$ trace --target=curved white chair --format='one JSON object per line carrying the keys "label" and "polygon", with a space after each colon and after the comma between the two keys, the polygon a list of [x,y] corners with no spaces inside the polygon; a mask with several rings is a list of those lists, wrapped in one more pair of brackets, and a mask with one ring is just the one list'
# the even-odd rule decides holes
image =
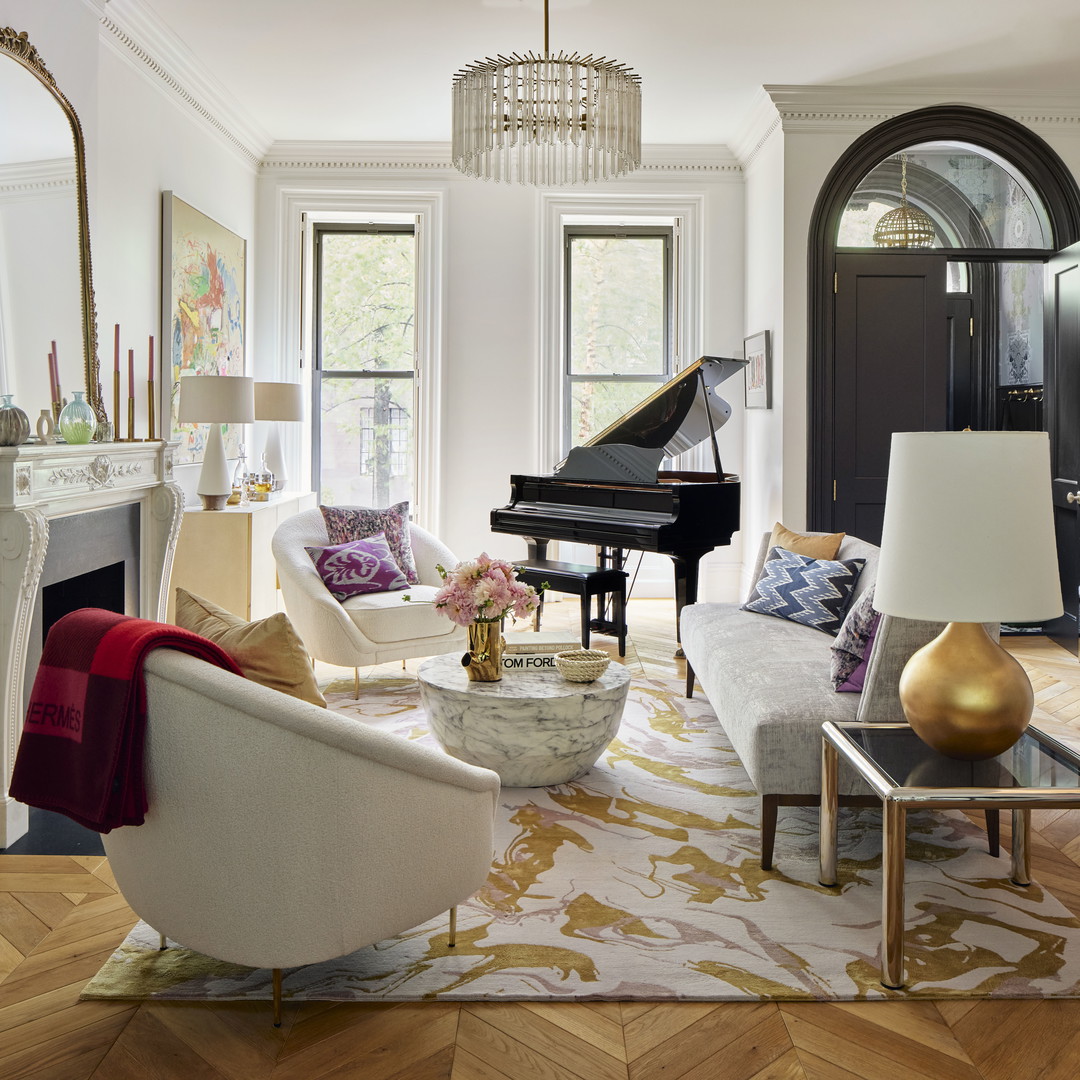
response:
{"label": "curved white chair", "polygon": [[500,785],[495,773],[245,680],[186,654],[160,648],[145,663],[148,712],[145,764],[149,809],[143,826],[117,828],[102,839],[123,897],[141,918],[176,943],[228,962],[274,970],[275,1022],[280,1021],[281,969],[339,957],[429,920],[473,894],[487,880],[493,849],[493,816]]}
{"label": "curved white chair", "polygon": [[321,512],[317,508],[301,512],[279,524],[271,542],[287,614],[312,657],[327,663],[356,668],[390,661],[464,650],[467,640],[466,631],[435,610],[431,602],[442,583],[435,565],[451,568],[458,562],[454,554],[432,534],[410,522],[410,538],[420,583],[402,591],[363,594],[339,603],[325,587],[305,547],[327,545],[329,541]]}

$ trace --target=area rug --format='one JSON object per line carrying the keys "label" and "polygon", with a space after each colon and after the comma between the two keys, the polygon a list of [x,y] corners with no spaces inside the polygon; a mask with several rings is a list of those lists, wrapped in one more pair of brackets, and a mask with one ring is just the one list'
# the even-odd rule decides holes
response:
{"label": "area rug", "polygon": [[[889,992],[879,982],[881,879],[880,814],[875,810],[840,811],[840,888],[827,890],[817,882],[817,811],[781,808],[773,873],[759,869],[758,801],[724,733],[703,697],[686,700],[676,682],[635,677],[619,734],[593,770],[573,783],[544,789],[503,789],[500,800],[495,861],[486,887],[459,908],[458,947],[447,951],[445,917],[337,960],[285,972],[284,995],[294,1000],[368,1001],[514,999],[769,1000],[1080,996],[1080,923],[1038,883],[1024,889],[1008,883],[1009,858],[990,858],[982,831],[959,812],[909,814],[906,910],[907,989]],[[175,944],[159,953],[157,933],[140,923],[84,990],[83,997],[224,1000],[269,998],[271,974],[214,961]],[[414,679],[368,680],[358,704],[349,693],[330,693],[335,710],[411,739],[430,740]]]}

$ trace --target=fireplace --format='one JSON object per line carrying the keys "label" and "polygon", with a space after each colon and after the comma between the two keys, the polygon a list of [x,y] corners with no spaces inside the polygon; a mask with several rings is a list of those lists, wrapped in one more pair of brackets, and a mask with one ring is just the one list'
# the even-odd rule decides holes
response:
{"label": "fireplace", "polygon": [[0,848],[7,848],[27,831],[27,808],[6,794],[29,694],[48,627],[68,611],[87,606],[103,607],[154,620],[164,619],[169,576],[183,508],[183,495],[172,477],[172,448],[160,441],[139,443],[0,447],[0,694],[0,774],[3,780],[3,808],[0,812]]}

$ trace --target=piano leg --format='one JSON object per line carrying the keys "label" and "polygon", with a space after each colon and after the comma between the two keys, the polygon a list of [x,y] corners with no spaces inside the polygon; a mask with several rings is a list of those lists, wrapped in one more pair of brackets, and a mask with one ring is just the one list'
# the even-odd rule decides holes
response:
{"label": "piano leg", "polygon": [[674,566],[676,613],[676,627],[678,647],[675,653],[675,658],[685,658],[681,645],[681,614],[684,606],[695,603],[697,598],[699,562],[701,558],[708,551],[702,551],[697,553],[685,555],[670,555]]}

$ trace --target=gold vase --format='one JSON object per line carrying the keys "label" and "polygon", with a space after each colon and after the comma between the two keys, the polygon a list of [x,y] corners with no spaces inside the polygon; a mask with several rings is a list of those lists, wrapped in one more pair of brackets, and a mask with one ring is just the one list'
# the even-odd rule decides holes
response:
{"label": "gold vase", "polygon": [[502,620],[478,620],[468,625],[468,648],[466,670],[470,681],[499,681],[502,677],[502,656],[504,641],[502,633]]}
{"label": "gold vase", "polygon": [[1022,735],[1033,713],[1033,691],[1026,673],[1018,662],[989,637],[981,623],[950,622],[936,639],[912,655],[899,680],[899,696],[908,722],[922,740],[945,756],[976,761],[996,756],[1013,745]]}

